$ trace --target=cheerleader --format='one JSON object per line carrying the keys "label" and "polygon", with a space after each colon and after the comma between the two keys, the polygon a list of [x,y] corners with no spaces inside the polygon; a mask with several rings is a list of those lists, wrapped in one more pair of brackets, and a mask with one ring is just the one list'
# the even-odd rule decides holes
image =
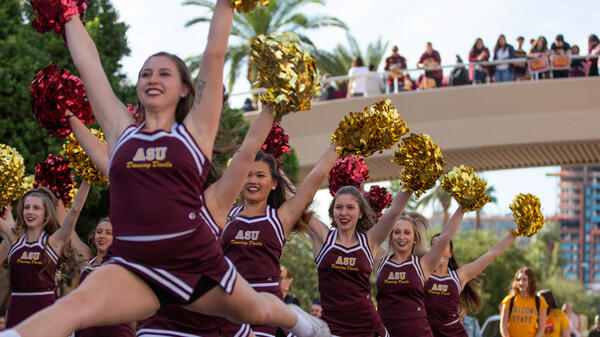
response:
{"label": "cheerleader", "polygon": [[[515,240],[514,232],[510,232],[487,252],[476,260],[463,266],[459,266],[454,257],[452,240],[445,248],[442,258],[425,284],[425,303],[427,315],[434,337],[467,337],[467,333],[459,320],[459,310],[470,311],[477,311],[481,309],[482,302],[477,290],[478,281],[476,277],[488,266],[500,256]],[[435,234],[430,241],[432,247],[438,244],[440,234]]]}
{"label": "cheerleader", "polygon": [[398,192],[385,214],[376,223],[376,216],[359,190],[351,186],[344,186],[337,191],[329,207],[329,214],[334,228],[330,230],[324,223],[315,218],[310,221],[310,233],[315,261],[317,266],[322,308],[322,318],[329,324],[332,334],[345,337],[364,336],[389,336],[377,314],[371,298],[371,287],[369,281],[374,261],[372,247],[378,247],[386,238],[392,227],[406,206],[410,197],[411,192]]}
{"label": "cheerleader", "polygon": [[84,181],[80,187],[69,211],[66,215],[61,227],[57,219],[54,195],[45,186],[30,190],[21,197],[18,204],[16,222],[9,221],[0,218],[0,234],[9,247],[8,259],[11,287],[11,298],[7,316],[7,327],[13,327],[40,310],[53,304],[56,299],[56,273],[60,258],[67,251],[69,239],[74,231],[76,222],[87,197],[89,185]]}
{"label": "cheerleader", "polygon": [[418,213],[410,213],[403,215],[395,225],[389,237],[387,250],[379,265],[376,276],[378,312],[381,319],[392,337],[406,336],[423,337],[432,336],[432,332],[428,323],[425,307],[425,299],[424,288],[427,280],[442,256],[445,246],[441,246],[447,244],[456,232],[464,215],[462,206],[459,206],[444,228],[444,230],[438,239],[440,246],[434,246],[426,253],[425,231],[430,225],[428,220]]}
{"label": "cheerleader", "polygon": [[[93,245],[96,251],[94,256],[89,255],[85,256],[88,260],[81,270],[80,279],[80,285],[89,274],[100,267],[107,252],[113,241],[113,233],[112,225],[109,218],[107,217],[100,220],[94,230],[92,238],[93,238]],[[75,333],[75,337],[100,337],[104,336],[125,337],[133,337],[134,335],[132,328],[129,324],[121,324],[113,326],[93,327],[82,330]]]}
{"label": "cheerleader", "polygon": [[193,85],[184,62],[169,53],[158,53],[146,60],[139,74],[137,90],[140,109],[146,120],[137,127],[129,112],[114,94],[104,73],[94,44],[77,14],[65,25],[67,45],[86,88],[87,95],[96,117],[105,134],[109,154],[110,212],[115,238],[109,251],[107,264],[88,276],[85,282],[67,296],[1,336],[65,336],[70,332],[92,326],[112,325],[139,320],[152,315],[158,308],[171,304],[185,305],[191,310],[225,317],[233,321],[280,326],[290,330],[297,336],[329,336],[327,326],[295,307],[287,306],[272,294],[258,294],[238,275],[232,263],[225,258],[211,228],[198,213],[202,203],[203,188],[210,165],[210,157],[221,111],[223,66],[228,36],[231,29],[233,11],[227,0],[217,0],[192,102]]}

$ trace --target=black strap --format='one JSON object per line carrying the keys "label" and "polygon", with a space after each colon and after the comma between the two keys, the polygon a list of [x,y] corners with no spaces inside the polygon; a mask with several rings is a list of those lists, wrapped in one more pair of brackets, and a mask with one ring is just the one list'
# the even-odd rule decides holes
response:
{"label": "black strap", "polygon": [[[514,305],[515,297],[517,296],[513,296],[510,298],[509,305],[509,316],[511,315]],[[538,295],[535,295],[535,301],[536,311],[539,316],[540,300],[540,299]]]}

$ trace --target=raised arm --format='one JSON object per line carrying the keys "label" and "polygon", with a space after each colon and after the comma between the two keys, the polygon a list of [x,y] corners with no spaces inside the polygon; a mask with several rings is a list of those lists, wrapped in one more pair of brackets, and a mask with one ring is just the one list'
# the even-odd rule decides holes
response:
{"label": "raised arm", "polygon": [[321,157],[296,192],[295,196],[286,201],[278,210],[278,214],[283,226],[286,238],[288,237],[304,210],[313,199],[315,194],[320,186],[323,180],[339,158],[339,155],[336,151],[337,143],[331,144]]}
{"label": "raised arm", "polygon": [[3,212],[4,217],[0,217],[0,235],[7,244],[8,244],[9,249],[12,244],[15,238],[15,233],[14,235],[13,230],[15,223],[14,219],[12,215],[12,208],[10,207],[6,207],[4,213]]}
{"label": "raised arm", "polygon": [[422,270],[426,279],[427,279],[433,270],[438,264],[448,244],[458,229],[464,215],[463,207],[459,205],[455,212],[444,227],[443,231],[437,239],[436,244],[432,246],[428,253],[423,256],[420,260]]}
{"label": "raised arm", "polygon": [[117,139],[126,127],[134,123],[133,119],[127,109],[118,99],[111,88],[106,75],[102,67],[98,52],[94,43],[85,28],[78,15],[73,15],[70,21],[65,25],[67,45],[74,63],[78,70],[86,89],[86,93],[94,113],[95,117],[105,134],[108,148],[108,153],[112,152]]}
{"label": "raised arm", "polygon": [[90,159],[106,177],[108,175],[108,163],[109,159],[107,147],[100,139],[91,133],[89,129],[75,116],[71,112],[67,110],[67,116],[73,116],[68,118],[73,132],[78,141],[85,152]]}
{"label": "raised arm", "polygon": [[219,227],[224,228],[227,215],[240,193],[246,181],[250,167],[269,132],[272,126],[274,119],[272,112],[271,105],[266,105],[261,111],[259,115],[254,121],[248,131],[239,149],[232,158],[230,163],[219,180],[206,189],[205,195],[207,206]]}
{"label": "raised arm", "polygon": [[184,120],[185,125],[195,138],[199,146],[206,155],[211,156],[216,135],[222,107],[223,87],[223,72],[228,39],[231,29],[233,17],[233,10],[227,0],[217,0],[209,29],[208,41],[200,64],[194,102],[190,112]]}
{"label": "raised arm", "polygon": [[393,227],[404,210],[410,199],[412,192],[403,192],[400,190],[395,196],[391,204],[376,224],[376,225],[367,231],[367,237],[372,250],[376,247],[380,246],[388,237]]}
{"label": "raised arm", "polygon": [[54,250],[56,252],[60,255],[66,242],[70,239],[73,232],[79,215],[85,203],[90,187],[88,183],[84,180],[80,186],[72,204],[63,221],[60,228],[50,236],[49,243]]}
{"label": "raised arm", "polygon": [[493,246],[490,250],[474,261],[461,267],[456,271],[459,277],[460,283],[462,287],[479,274],[504,252],[506,251],[515,240],[515,235],[510,231],[506,236]]}
{"label": "raised arm", "polygon": [[326,239],[329,232],[329,228],[321,221],[315,216],[312,216],[309,222],[309,235],[311,239],[314,258],[316,259],[324,244]]}

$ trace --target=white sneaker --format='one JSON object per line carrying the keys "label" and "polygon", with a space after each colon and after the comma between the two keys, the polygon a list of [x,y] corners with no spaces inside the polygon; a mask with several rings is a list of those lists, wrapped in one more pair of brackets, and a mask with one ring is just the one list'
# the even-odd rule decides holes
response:
{"label": "white sneaker", "polygon": [[287,304],[288,308],[289,308],[294,312],[300,316],[308,320],[312,326],[312,332],[310,335],[304,336],[297,335],[297,337],[330,337],[332,336],[328,326],[324,321],[311,315],[298,306],[293,304]]}

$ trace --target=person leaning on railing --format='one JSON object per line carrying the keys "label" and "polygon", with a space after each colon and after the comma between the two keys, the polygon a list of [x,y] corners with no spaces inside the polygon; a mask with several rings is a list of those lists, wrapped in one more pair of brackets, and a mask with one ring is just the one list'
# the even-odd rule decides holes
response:
{"label": "person leaning on railing", "polygon": [[[515,58],[515,51],[512,45],[507,44],[505,35],[501,34],[498,39],[494,49],[494,61],[500,61]],[[514,67],[512,63],[508,64],[500,64],[495,66],[494,79],[497,82],[508,82],[513,80],[512,69]]]}

